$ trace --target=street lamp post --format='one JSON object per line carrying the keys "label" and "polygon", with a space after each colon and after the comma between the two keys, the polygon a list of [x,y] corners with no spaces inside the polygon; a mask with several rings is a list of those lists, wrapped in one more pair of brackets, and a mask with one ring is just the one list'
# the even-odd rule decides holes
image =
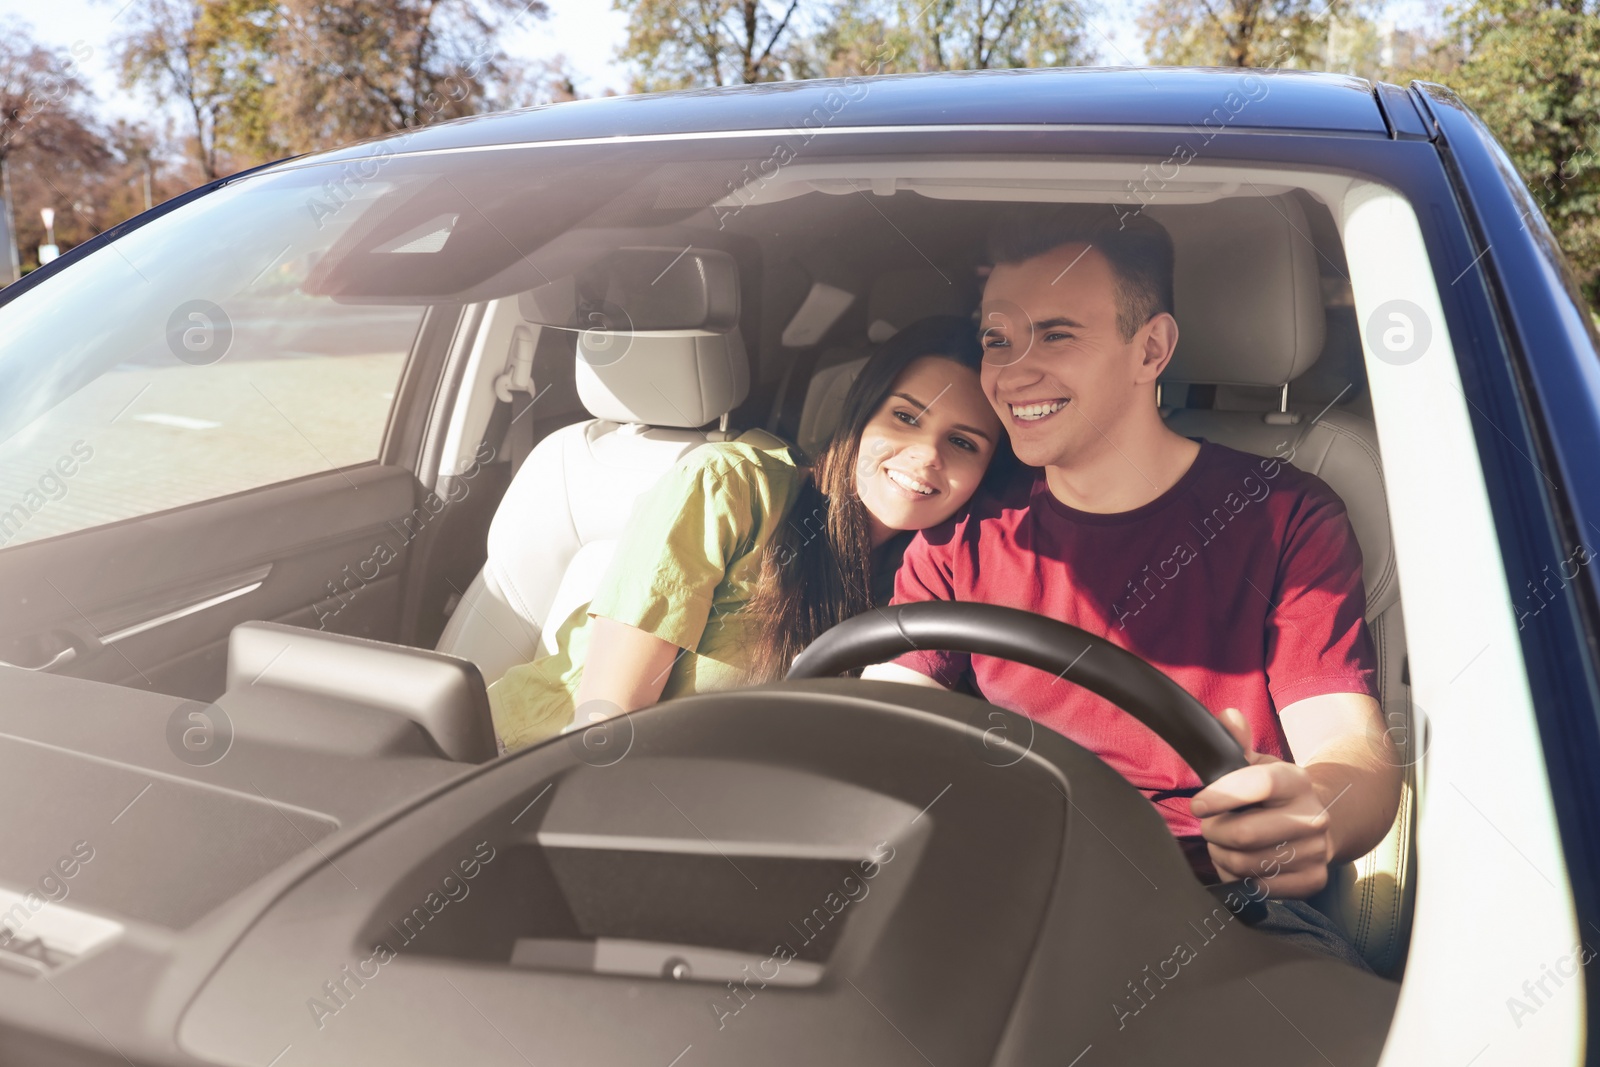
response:
{"label": "street lamp post", "polygon": [[53,231],[53,225],[55,214],[54,209],[46,207],[41,209],[40,214],[46,229],[47,241],[39,247],[38,257],[41,267],[59,257],[59,249],[55,242]]}
{"label": "street lamp post", "polygon": [[21,273],[15,229],[15,220],[9,170],[5,153],[0,153],[0,231],[4,232],[0,239],[0,287],[20,279]]}

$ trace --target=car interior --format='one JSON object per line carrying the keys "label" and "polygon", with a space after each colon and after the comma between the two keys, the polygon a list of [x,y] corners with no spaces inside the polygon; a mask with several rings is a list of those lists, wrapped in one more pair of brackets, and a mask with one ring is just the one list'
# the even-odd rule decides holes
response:
{"label": "car interior", "polygon": [[[934,201],[938,223],[896,217],[907,233],[939,232],[950,248],[936,264],[919,258],[919,248],[872,245],[840,254],[835,231],[812,239],[862,271],[853,291],[817,280],[808,272],[780,273],[790,288],[764,287],[762,301],[795,312],[764,327],[763,340],[776,331],[784,361],[760,368],[768,388],[752,395],[745,341],[732,325],[684,336],[631,336],[625,356],[587,357],[588,346],[623,347],[600,331],[568,331],[534,360],[531,390],[553,389],[542,402],[587,414],[541,440],[518,469],[489,528],[487,558],[435,646],[476,662],[491,682],[511,666],[553,651],[542,636],[592,596],[635,497],[690,449],[750,426],[764,427],[813,454],[827,441],[845,394],[873,346],[923,315],[975,313],[986,216]],[[1377,651],[1384,707],[1396,739],[1410,736],[1404,632],[1377,438],[1364,385],[1359,335],[1337,235],[1327,208],[1303,193],[1241,197],[1195,206],[1146,209],[1174,235],[1180,344],[1162,384],[1162,412],[1176,431],[1256,454],[1283,457],[1327,482],[1344,500],[1362,550],[1369,625]],[[1379,849],[1341,875],[1319,903],[1334,912],[1379,973],[1398,975],[1404,963],[1414,850],[1407,813],[1416,784],[1410,779],[1400,818]],[[638,251],[651,269],[668,264],[681,244],[666,239]],[[762,260],[820,255],[784,234]],[[819,335],[811,316],[834,315],[817,344],[785,345]],[[523,319],[511,327],[513,346],[540,324]],[[528,303],[499,302],[495,313],[519,317]],[[850,203],[845,215],[870,215],[878,206]],[[811,219],[811,206],[791,200],[785,205]],[[613,291],[616,307],[638,298]],[[868,222],[854,217],[841,231]]]}
{"label": "car interior", "polygon": [[[864,715],[858,755],[823,751],[824,738],[780,717],[761,720],[796,762],[774,764],[737,725],[737,694],[697,697],[628,717],[593,744],[575,734],[514,758],[521,771],[500,773],[483,688],[512,666],[548,653],[555,624],[592,596],[637,497],[693,448],[761,428],[813,454],[829,439],[845,393],[874,345],[926,314],[976,314],[987,232],[999,212],[1027,202],[1119,201],[1131,166],[1120,163],[869,162],[792,165],[775,180],[726,182],[729,167],[656,173],[575,223],[561,219],[533,256],[529,234],[489,223],[518,254],[493,253],[448,300],[414,281],[471,215],[445,215],[416,187],[360,217],[305,276],[304,291],[339,302],[427,304],[401,378],[380,461],[0,551],[24,597],[73,600],[78,618],[0,632],[12,663],[56,663],[26,683],[40,702],[78,701],[81,725],[28,717],[38,743],[99,760],[159,761],[160,739],[114,752],[118,696],[135,687],[149,717],[222,708],[236,753],[162,786],[178,806],[202,787],[238,808],[230,871],[155,909],[155,883],[80,897],[128,916],[127,924],[243,941],[209,981],[198,970],[157,993],[202,989],[180,1028],[186,1049],[232,1063],[264,1049],[327,974],[272,952],[307,938],[373,944],[386,913],[403,914],[483,836],[504,858],[483,864],[481,913],[444,909],[408,960],[471,962],[476,980],[506,965],[548,981],[629,977],[643,1011],[688,1003],[656,988],[707,983],[694,1003],[731,991],[778,918],[804,913],[845,863],[875,855],[879,904],[805,949],[767,992],[697,1011],[701,1025],[811,990],[869,958],[905,958],[875,989],[919,990],[954,963],[953,987],[971,1000],[972,1062],[1032,1062],[1065,978],[1034,957],[1034,945],[1088,936],[1044,917],[1051,871],[1095,848],[1108,866],[1122,862],[1081,825],[1064,852],[1067,813],[1025,827],[1006,812],[1090,793],[1118,794],[1071,745],[1035,737],[1034,751],[1077,777],[1067,792],[1043,771],[990,782],[983,812],[944,816],[969,844],[994,831],[1012,851],[993,870],[1039,891],[1019,904],[977,884],[907,797],[937,792],[950,750],[910,709],[959,725],[974,703],[961,695],[900,696],[886,683],[813,682],[763,698],[831,721]],[[1344,500],[1359,542],[1386,722],[1406,765],[1405,798],[1390,834],[1367,858],[1338,868],[1317,900],[1385,980],[1404,974],[1416,881],[1415,813],[1419,789],[1403,622],[1383,470],[1337,211],[1346,177],[1199,164],[1145,210],[1175,239],[1178,349],[1159,391],[1162,414],[1179,433],[1286,460],[1326,481]],[[1346,990],[1372,1017],[1324,1040],[1369,1060],[1382,1043],[1395,986]],[[986,934],[926,904],[918,887],[938,877],[1010,914]],[[1274,968],[1284,990],[1355,980],[1248,943],[1224,969]],[[667,795],[722,826],[737,862],[668,827]],[[179,552],[232,562],[152,593],[148,573]],[[907,740],[929,763],[892,781],[862,761]],[[396,533],[400,566],[351,584],[349,567]],[[731,867],[779,890],[753,911],[720,887]],[[227,999],[282,986],[289,1007],[246,1018]],[[1156,835],[1137,866],[1182,878],[1181,859]],[[807,1024],[800,998],[773,1012],[764,1042]],[[359,826],[364,847],[322,864],[318,844]],[[317,1031],[357,1033],[334,997]],[[1078,902],[1140,891],[1108,877]],[[519,823],[514,843],[483,828],[509,811]],[[527,902],[549,893],[561,919],[532,919]],[[133,778],[112,770],[94,792],[110,796]],[[68,633],[66,661],[37,632]],[[644,883],[661,891],[654,903],[616,888]],[[380,904],[351,895],[368,884],[386,885]],[[1205,893],[1169,905],[1205,915]],[[166,631],[159,658],[136,641]],[[1126,797],[1101,801],[1139,824]],[[113,583],[97,611],[88,583]],[[937,928],[943,947],[911,948]],[[83,586],[58,577],[72,558]],[[1203,996],[1185,1010],[1215,1020]]]}

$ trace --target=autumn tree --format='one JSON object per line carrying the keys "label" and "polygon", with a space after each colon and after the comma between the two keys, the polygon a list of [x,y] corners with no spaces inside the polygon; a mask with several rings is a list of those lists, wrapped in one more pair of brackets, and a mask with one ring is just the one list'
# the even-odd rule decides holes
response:
{"label": "autumn tree", "polygon": [[61,214],[61,224],[70,245],[78,227],[91,230],[92,221],[84,221],[81,200],[71,194],[85,176],[103,163],[108,153],[86,109],[88,95],[77,68],[93,51],[80,42],[71,51],[40,46],[27,26],[13,20],[0,27],[0,227],[0,283],[14,279],[45,235],[37,214],[40,207],[55,207]]}

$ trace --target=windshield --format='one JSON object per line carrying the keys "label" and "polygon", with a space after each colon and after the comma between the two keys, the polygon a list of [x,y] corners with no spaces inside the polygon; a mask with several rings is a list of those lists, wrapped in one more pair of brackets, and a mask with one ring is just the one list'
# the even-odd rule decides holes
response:
{"label": "windshield", "polygon": [[[737,263],[757,379],[782,377],[784,353],[859,315],[879,315],[870,292],[882,274],[931,269],[939,310],[970,313],[987,230],[998,213],[1020,202],[1106,201],[1127,218],[1148,211],[1202,219],[1205,205],[1224,198],[1282,198],[1292,186],[1280,173],[1189,165],[1153,192],[1129,163],[974,160],[800,159],[782,143],[754,166],[747,151],[719,159],[692,142],[488,150],[405,157],[379,153],[354,163],[302,166],[232,182],[98,250],[0,308],[0,466],[23,473],[0,543],[19,543],[377,458],[403,367],[427,309],[522,295],[533,321],[564,329],[689,327],[691,293],[647,280],[622,307],[611,292],[592,289],[600,262],[619,248],[647,246],[669,250],[650,274],[692,245],[725,252]],[[66,489],[49,471],[74,464],[76,496],[42,510]],[[919,295],[884,292],[877,302],[917,307]],[[893,314],[864,326],[880,341]],[[76,470],[75,459],[91,452],[103,459]]]}
{"label": "windshield", "polygon": [[[126,522],[131,536],[80,539],[156,559],[147,588],[110,590],[80,613],[102,647],[121,643],[167,692],[196,647],[221,652],[241,620],[288,620],[307,631],[416,643],[475,665],[485,688],[483,745],[513,751],[667,699],[780,677],[797,652],[839,621],[911,599],[996,603],[1103,633],[1193,693],[1241,710],[1268,755],[1291,754],[1273,707],[1331,694],[1409,724],[1396,671],[1379,678],[1369,629],[1390,648],[1403,637],[1362,339],[1399,366],[1445,338],[1426,278],[1358,318],[1355,299],[1392,227],[1380,198],[1347,212],[1358,182],[1347,175],[1220,159],[891,154],[858,141],[805,156],[715,141],[666,140],[620,144],[507,147],[293,165],[233,182],[103,247],[0,308],[0,467],[18,474],[0,505],[0,548]],[[966,686],[1095,752],[1151,800],[1199,876],[1207,874],[1192,769],[1121,713],[1035,671],[976,655],[898,666]],[[190,567],[211,535],[199,503],[366,463],[383,467],[238,510],[257,539]],[[105,648],[53,645],[93,590],[67,589],[44,604],[11,654],[26,664],[92,665]],[[1117,496],[1096,503],[1040,487],[1041,472],[1091,453],[1106,461]],[[1159,466],[1122,461],[1108,428],[1134,420],[1170,455]],[[1340,956],[1397,972],[1406,942],[1387,928]],[[604,672],[583,669],[615,624],[651,640]],[[412,456],[385,455],[402,419],[438,435]],[[221,701],[225,684],[197,673],[184,693]],[[1038,528],[1016,533],[1017,499],[1037,500]],[[1160,361],[1147,373],[1129,355],[1140,330]],[[1384,771],[1396,783],[1413,757],[1399,752]],[[476,457],[511,462],[479,479]],[[627,691],[592,686],[633,672]]]}

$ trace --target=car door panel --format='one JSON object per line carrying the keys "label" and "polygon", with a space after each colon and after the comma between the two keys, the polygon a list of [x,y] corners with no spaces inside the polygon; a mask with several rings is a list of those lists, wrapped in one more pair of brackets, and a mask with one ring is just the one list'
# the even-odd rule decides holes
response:
{"label": "car door panel", "polygon": [[51,672],[210,700],[222,691],[226,641],[233,625],[251,618],[281,621],[381,639],[397,638],[400,577],[409,548],[408,532],[417,525],[419,487],[409,469],[374,464],[316,475],[179,509],[15,547],[0,554],[0,659],[23,667],[38,668],[59,657]]}

